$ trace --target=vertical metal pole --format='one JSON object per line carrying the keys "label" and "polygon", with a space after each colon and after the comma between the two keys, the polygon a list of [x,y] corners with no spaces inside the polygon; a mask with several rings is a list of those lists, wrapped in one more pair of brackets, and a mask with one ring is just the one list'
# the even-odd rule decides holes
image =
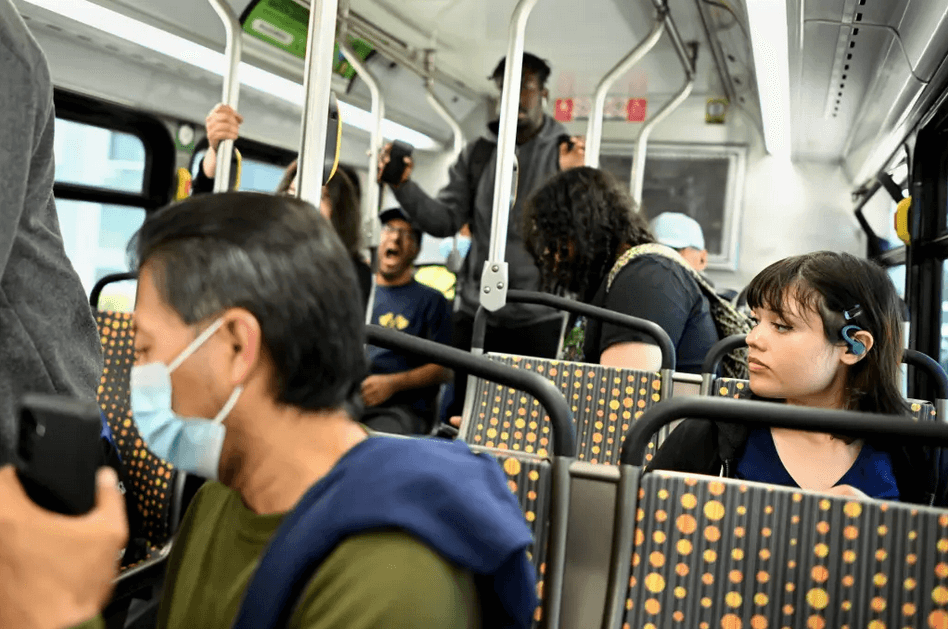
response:
{"label": "vertical metal pole", "polygon": [[585,165],[598,169],[603,129],[604,107],[609,90],[615,82],[643,58],[659,41],[665,26],[662,14],[660,12],[648,35],[604,76],[598,85],[595,93],[593,105],[587,127],[585,155]]}
{"label": "vertical metal pole", "polygon": [[462,150],[463,146],[463,133],[459,123],[450,112],[447,107],[433,91],[434,80],[430,77],[426,77],[425,81],[427,101],[435,111],[450,127],[453,135],[453,142],[452,151],[454,159],[458,157]]}
{"label": "vertical metal pole", "polygon": [[695,73],[695,60],[688,52],[670,15],[666,12],[664,18],[666,29],[685,71],[685,81],[681,89],[656,115],[645,123],[636,142],[636,154],[633,162],[630,188],[633,198],[637,204],[641,205],[642,201],[644,182],[644,175],[647,147],[650,135],[656,126],[660,123],[688,98],[693,88]]}
{"label": "vertical metal pole", "polygon": [[530,13],[538,0],[519,0],[511,18],[501,105],[499,136],[498,140],[490,247],[488,258],[485,262],[482,274],[480,300],[482,305],[489,311],[497,311],[505,305],[508,286],[508,264],[504,261],[513,183],[514,166],[525,32]]}
{"label": "vertical metal pole", "polygon": [[[226,0],[209,0],[211,6],[219,16],[224,27],[226,43],[225,48],[226,68],[223,77],[222,103],[237,110],[240,85],[238,74],[239,66],[242,54],[242,31],[238,16]],[[217,146],[214,193],[225,192],[229,189],[230,183],[231,164],[233,152],[233,140],[224,140]]]}
{"label": "vertical metal pole", "polygon": [[[372,127],[370,131],[370,144],[368,152],[369,173],[373,173],[378,169],[379,155],[382,144],[382,122],[384,118],[385,106],[379,83],[362,61],[346,42],[341,39],[339,43],[340,50],[348,62],[356,71],[369,88],[371,100]],[[370,212],[378,213],[380,202],[380,187],[376,185],[369,185],[367,193],[367,205]]]}
{"label": "vertical metal pole", "polygon": [[[433,88],[435,82],[432,76],[433,72],[433,52],[429,51],[426,57],[426,68],[430,74],[425,78],[426,100],[435,111],[450,127],[453,135],[452,156],[452,161],[456,161],[463,150],[463,132],[458,121],[451,113],[444,102],[438,97]],[[446,267],[457,276],[461,267],[457,233],[453,236],[452,251],[446,262]],[[459,290],[459,284],[456,278],[456,295]],[[444,12],[443,8],[439,14]]]}
{"label": "vertical metal pole", "polygon": [[[348,44],[346,40],[346,29],[342,28],[338,42],[340,50],[348,62],[356,71],[369,88],[371,99],[371,111],[373,122],[370,134],[370,144],[368,152],[369,167],[367,172],[372,173],[378,168],[379,154],[382,143],[382,123],[384,116],[384,99],[378,82],[355,52]],[[379,222],[377,217],[380,207],[380,186],[370,178],[370,182],[367,192],[367,206],[371,215],[373,232],[371,238],[373,246],[378,242],[379,232]],[[376,281],[373,275],[372,285],[366,310],[366,323],[371,325],[376,291]]]}
{"label": "vertical metal pole", "polygon": [[318,206],[320,202],[327,136],[326,117],[329,111],[333,52],[335,37],[335,28],[338,0],[315,0],[311,3],[304,73],[304,84],[305,98],[302,122],[302,137],[299,155],[298,194],[300,198]]}

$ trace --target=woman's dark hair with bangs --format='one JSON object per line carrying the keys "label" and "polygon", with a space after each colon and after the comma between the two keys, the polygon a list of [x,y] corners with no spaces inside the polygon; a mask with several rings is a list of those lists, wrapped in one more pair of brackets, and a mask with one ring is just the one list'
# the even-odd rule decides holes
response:
{"label": "woman's dark hair with bangs", "polygon": [[523,220],[524,243],[540,271],[542,289],[549,292],[569,291],[578,295],[585,302],[590,302],[619,256],[627,247],[656,242],[644,217],[636,211],[636,205],[630,196],[608,173],[589,167],[580,167],[561,172],[550,179],[525,204]]}
{"label": "woman's dark hair with bangs", "polygon": [[906,414],[908,409],[900,391],[903,306],[894,286],[885,271],[877,264],[846,253],[820,251],[783,259],[767,267],[753,279],[747,289],[747,303],[752,308],[764,307],[783,317],[792,298],[800,307],[820,314],[827,339],[834,344],[843,343],[841,329],[848,323],[842,314],[858,306],[862,312],[850,322],[872,334],[874,343],[864,358],[850,367],[845,392],[847,409],[886,414]]}
{"label": "woman's dark hair with bangs", "polygon": [[[342,168],[338,168],[326,186],[332,209],[330,220],[337,234],[351,256],[356,256],[360,254],[361,241],[361,215],[359,189]],[[298,168],[298,160],[294,160],[286,169],[283,176],[276,189],[276,194],[285,195],[296,176]]]}

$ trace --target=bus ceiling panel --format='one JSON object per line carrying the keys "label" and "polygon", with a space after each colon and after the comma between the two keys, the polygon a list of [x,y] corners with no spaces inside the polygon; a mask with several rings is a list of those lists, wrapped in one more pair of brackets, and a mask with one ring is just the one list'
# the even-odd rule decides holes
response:
{"label": "bus ceiling panel", "polygon": [[[592,97],[600,78],[638,41],[647,35],[655,14],[651,0],[604,0],[593,2],[576,2],[572,0],[541,0],[531,15],[526,32],[525,49],[547,60],[553,69],[549,85],[551,100],[560,97]],[[433,35],[441,47],[437,48],[437,62],[483,94],[493,94],[493,88],[487,78],[506,51],[508,21],[516,2],[512,0],[419,0],[403,3],[386,0],[353,0],[352,9],[368,20],[381,26],[412,47],[421,48],[429,46]],[[670,41],[664,36],[653,51],[625,77],[617,81],[614,90],[617,95],[642,96],[674,93],[680,86],[683,75]],[[720,95],[713,59],[706,52],[706,40],[694,0],[670,0],[670,7],[683,41],[700,41],[703,51],[699,56],[699,70],[694,92],[702,94],[710,92],[710,77],[714,80],[714,94]]]}
{"label": "bus ceiling panel", "polygon": [[[18,0],[18,5],[47,55],[55,85],[102,99],[200,124],[210,107],[220,100],[220,77],[211,72],[23,1]],[[373,70],[383,76],[383,91],[393,94],[394,104],[388,108],[388,119],[421,131],[443,142],[450,142],[451,132],[434,113],[426,101],[422,78],[400,67],[392,68],[389,62],[377,55],[368,60]],[[262,92],[244,86],[241,91],[241,110],[248,115],[244,130],[249,137],[281,146],[297,146],[300,106],[283,99],[280,95]],[[368,110],[368,91],[359,79],[350,82],[334,74],[333,88],[344,100]],[[439,83],[434,88],[457,116],[465,118],[480,104]],[[245,37],[245,59],[255,64],[264,57],[278,59],[283,52],[265,45],[254,47],[255,38]],[[301,81],[302,60],[294,57],[298,77]],[[167,24],[144,22],[167,30]],[[90,67],[98,68],[96,73],[88,73]],[[347,133],[357,131],[347,126]]]}

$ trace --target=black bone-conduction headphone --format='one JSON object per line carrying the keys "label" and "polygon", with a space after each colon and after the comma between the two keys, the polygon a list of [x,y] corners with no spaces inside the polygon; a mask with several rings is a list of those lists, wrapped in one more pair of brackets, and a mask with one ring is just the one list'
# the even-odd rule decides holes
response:
{"label": "black bone-conduction headphone", "polygon": [[[867,351],[865,344],[852,337],[855,333],[864,330],[859,326],[851,323],[846,325],[840,330],[840,334],[843,340],[848,346],[847,352],[860,356]],[[863,312],[861,306],[857,304],[850,309],[843,312],[843,316],[845,321],[849,322],[860,316]]]}

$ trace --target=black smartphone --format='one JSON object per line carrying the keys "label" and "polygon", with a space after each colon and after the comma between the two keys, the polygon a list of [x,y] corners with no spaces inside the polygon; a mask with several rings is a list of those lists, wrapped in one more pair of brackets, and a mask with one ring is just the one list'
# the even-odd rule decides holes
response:
{"label": "black smartphone", "polygon": [[401,181],[406,165],[403,158],[412,156],[413,146],[397,140],[392,143],[390,154],[390,159],[383,170],[380,179],[383,182],[392,185],[399,185]]}
{"label": "black smartphone", "polygon": [[28,496],[38,505],[48,510],[67,515],[81,515],[91,510],[95,502],[97,469],[103,464],[100,442],[101,422],[97,403],[63,396],[36,394],[27,394],[20,400],[20,421],[17,454],[17,474]]}

